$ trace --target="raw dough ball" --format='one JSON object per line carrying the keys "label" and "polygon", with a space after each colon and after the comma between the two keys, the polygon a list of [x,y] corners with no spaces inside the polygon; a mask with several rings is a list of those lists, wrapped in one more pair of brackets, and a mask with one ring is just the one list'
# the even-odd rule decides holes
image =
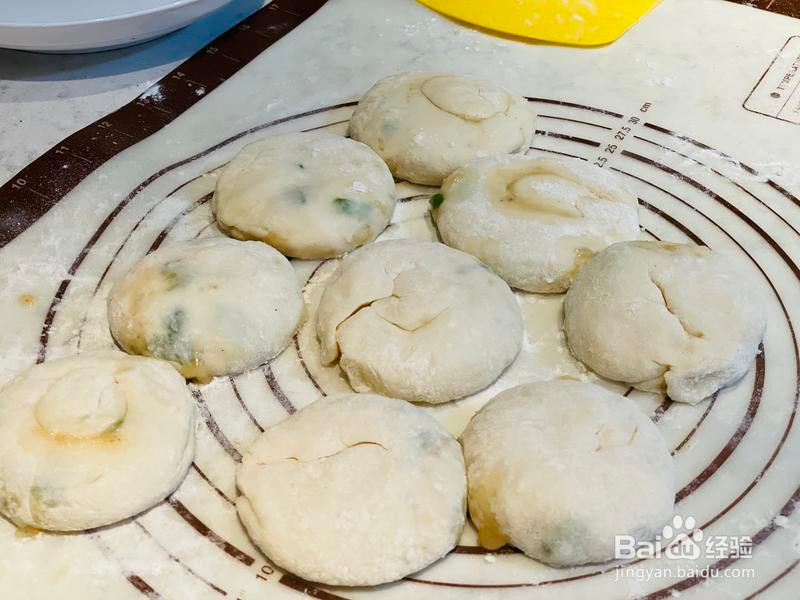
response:
{"label": "raw dough ball", "polygon": [[565,291],[581,265],[593,255],[614,242],[637,239],[639,235],[637,198],[624,188],[615,174],[577,159],[538,158],[506,155],[480,159],[450,175],[443,184],[441,194],[433,197],[431,210],[444,243],[476,256],[514,287],[533,292],[556,293]]}
{"label": "raw dough ball", "polygon": [[633,535],[639,542],[653,539],[672,516],[675,490],[674,469],[671,455],[655,425],[629,399],[593,384],[562,380],[519,385],[496,396],[475,415],[462,436],[469,486],[469,507],[471,517],[479,532],[479,541],[485,548],[496,549],[509,542],[533,558],[558,567],[608,561],[614,557],[615,535]]}
{"label": "raw dough ball", "polygon": [[377,154],[363,144],[337,135],[318,133],[295,133],[262,139],[247,146],[225,167],[219,177],[213,200],[213,210],[220,228],[237,239],[265,241],[287,256],[305,259],[334,257],[373,240],[388,224],[396,202],[394,181],[387,167]]}
{"label": "raw dough ball", "polygon": [[411,401],[441,403],[477,392],[493,382],[520,352],[523,335],[521,311],[512,292],[504,282],[471,256],[438,243],[407,240],[392,240],[373,244],[345,257],[323,292],[318,311],[316,324],[323,364],[331,364],[341,355],[339,363],[356,392],[372,391]]}
{"label": "raw dough ball", "polygon": [[396,580],[421,569],[448,553],[457,544],[465,519],[466,482],[462,452],[457,442],[432,416],[408,403],[375,395],[349,395],[321,399],[265,432],[246,453],[236,479],[242,495],[237,500],[237,511],[251,538],[273,562],[307,580],[336,585],[375,585]]}
{"label": "raw dough ball", "polygon": [[388,77],[375,84],[358,103],[350,122],[350,135],[374,149],[386,162],[396,177],[420,184],[440,185],[444,177],[477,157],[527,151],[533,134],[534,115],[524,98],[513,95],[490,82],[441,73],[411,72]]}
{"label": "raw dough ball", "polygon": [[695,404],[742,377],[749,369],[765,330],[764,301],[758,287],[728,258],[700,246],[647,241],[616,243],[586,263],[573,282],[564,302],[565,330],[570,349],[576,357],[602,376],[627,383],[645,391],[666,392],[672,400]]}
{"label": "raw dough ball", "polygon": [[242,242],[217,237],[182,243],[160,249],[146,256],[113,286],[108,299],[108,315],[111,332],[119,344],[130,353],[157,357],[174,363],[185,377],[205,381],[214,376],[244,371],[262,364],[284,349],[296,329],[303,307],[299,284],[293,269],[285,257],[272,248],[260,242]]}
{"label": "raw dough ball", "polygon": [[195,418],[192,397],[182,378],[169,364],[154,359],[129,356],[117,350],[49,361],[22,373],[0,390],[0,512],[16,524],[47,530],[76,531],[103,526],[131,517],[160,502],[179,486],[193,458],[195,443]]}

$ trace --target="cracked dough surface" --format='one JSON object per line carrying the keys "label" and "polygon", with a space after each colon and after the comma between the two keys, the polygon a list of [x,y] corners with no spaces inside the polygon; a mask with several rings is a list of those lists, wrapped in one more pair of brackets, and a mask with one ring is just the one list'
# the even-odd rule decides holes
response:
{"label": "cracked dough surface", "polygon": [[325,365],[337,360],[357,392],[371,391],[406,400],[433,403],[445,402],[479,391],[492,383],[520,352],[523,335],[521,311],[509,286],[473,257],[438,243],[407,240],[392,240],[372,244],[345,257],[324,290],[317,314],[316,328],[321,347],[321,359]]}
{"label": "cracked dough surface", "polygon": [[729,258],[700,246],[645,241],[616,243],[586,263],[573,282],[564,302],[565,331],[570,349],[576,357],[602,376],[627,383],[645,391],[666,392],[672,400],[694,404],[738,380],[749,370],[765,330],[766,319],[760,287]]}
{"label": "cracked dough surface", "polygon": [[439,206],[432,211],[444,243],[471,254],[487,264],[513,287],[532,292],[557,293],[565,291],[582,264],[592,256],[612,243],[638,239],[639,233],[637,197],[624,188],[615,174],[577,159],[539,158],[505,155],[480,159],[450,175],[443,183]]}
{"label": "cracked dough surface", "polygon": [[456,440],[427,412],[408,403],[375,395],[354,394],[320,399],[262,434],[245,454],[236,477],[241,494],[237,501],[238,513],[252,539],[272,561],[307,580],[336,585],[375,585],[396,580],[419,570],[445,555],[458,542],[465,519],[466,482],[462,452]]}
{"label": "cracked dough surface", "polygon": [[108,297],[108,315],[111,331],[116,341],[129,353],[156,357],[172,362],[186,378],[206,381],[214,376],[245,371],[264,363],[284,349],[297,327],[302,311],[302,300],[296,275],[288,260],[273,248],[260,242],[242,242],[219,237],[179,243],[159,249],[145,257],[115,283]]}
{"label": "cracked dough surface", "polygon": [[213,210],[220,228],[233,237],[245,240],[258,240],[268,243],[287,256],[310,259],[335,257],[373,240],[387,225],[395,205],[395,185],[388,168],[377,154],[364,144],[341,136],[323,133],[295,133],[265,138],[247,146],[222,170],[213,199]]}
{"label": "cracked dough surface", "polygon": [[478,530],[480,544],[492,550],[510,543],[532,558],[558,567],[610,561],[614,556],[614,536],[628,534],[640,541],[652,540],[672,516],[675,491],[673,460],[657,428],[633,401],[595,385],[566,379],[519,385],[496,396],[475,415],[461,437],[468,474],[470,515]]}
{"label": "cracked dough surface", "polygon": [[384,159],[395,176],[415,183],[437,185],[454,170],[481,156],[527,151],[533,134],[534,114],[524,98],[514,95],[490,82],[441,73],[411,72],[390,76],[376,83],[359,102],[350,121],[350,135],[355,139],[366,143]]}
{"label": "cracked dough surface", "polygon": [[25,371],[0,390],[0,512],[17,524],[46,530],[75,531],[107,525],[135,515],[163,500],[179,485],[193,457],[195,445],[195,417],[192,397],[183,379],[169,364],[155,359],[129,356],[116,350],[48,361]]}

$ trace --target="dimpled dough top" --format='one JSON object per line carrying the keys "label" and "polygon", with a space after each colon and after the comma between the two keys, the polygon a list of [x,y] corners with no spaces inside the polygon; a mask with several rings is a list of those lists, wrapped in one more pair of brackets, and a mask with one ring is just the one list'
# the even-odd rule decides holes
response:
{"label": "dimpled dough top", "polygon": [[672,400],[695,404],[742,377],[748,370],[758,349],[766,324],[764,301],[759,285],[742,272],[730,258],[699,246],[646,241],[616,243],[586,263],[573,282],[564,302],[565,330],[569,347],[576,357],[602,376],[625,382],[644,391],[666,392]]}
{"label": "dimpled dough top", "polygon": [[450,175],[443,184],[441,196],[435,199],[433,213],[439,231],[445,243],[475,256],[488,265],[512,286],[527,291],[545,293],[565,292],[581,265],[593,255],[614,242],[637,239],[639,235],[638,206],[636,197],[624,188],[615,174],[577,159],[538,158],[505,155],[480,159]]}
{"label": "dimpled dough top", "polygon": [[194,454],[195,418],[191,395],[182,377],[167,363],[150,358],[132,357],[116,350],[49,361],[22,373],[0,390],[0,511],[14,523],[47,530],[75,531],[107,525],[132,516],[160,502],[174,490],[183,478]]}
{"label": "dimpled dough top", "polygon": [[333,585],[375,585],[396,580],[425,567],[446,554],[457,544],[465,519],[466,482],[462,452],[457,442],[431,415],[409,403],[380,396],[354,394],[319,400],[265,432],[245,454],[236,478],[241,495],[237,501],[237,511],[251,537],[272,561],[305,579]]}
{"label": "dimpled dough top", "polygon": [[331,364],[341,354],[340,364],[355,391],[372,391],[412,401],[435,403],[445,402],[479,391],[495,380],[520,352],[523,334],[521,312],[514,295],[504,282],[471,256],[438,243],[407,240],[393,240],[376,243],[358,250],[345,258],[325,288],[319,306],[316,325],[323,364]]}
{"label": "dimpled dough top", "polygon": [[295,133],[262,139],[247,146],[224,168],[219,177],[213,200],[213,210],[220,228],[233,237],[245,240],[258,240],[268,243],[285,255],[303,259],[313,259],[335,257],[372,240],[386,227],[395,206],[395,186],[390,172],[379,156],[364,144],[336,135],[321,133]]}
{"label": "dimpled dough top", "polygon": [[299,284],[294,271],[287,259],[271,247],[260,242],[242,242],[220,237],[180,243],[160,249],[146,256],[113,286],[108,299],[108,318],[113,337],[129,353],[153,356],[172,362],[186,378],[208,381],[213,376],[240,372],[261,365],[284,349],[296,329],[303,307]]}
{"label": "dimpled dough top", "polygon": [[454,170],[481,156],[527,151],[533,134],[534,115],[524,98],[513,95],[490,82],[439,73],[411,72],[387,77],[373,86],[360,101],[350,121],[350,135],[374,149],[386,162],[396,177],[420,184],[437,185]]}
{"label": "dimpled dough top", "polygon": [[593,384],[564,380],[519,385],[496,396],[475,415],[461,437],[468,474],[470,515],[479,532],[479,541],[485,548],[496,549],[509,542],[533,558],[558,567],[608,561],[614,557],[615,535],[630,535],[638,541],[651,541],[672,516],[675,492],[674,467],[670,453],[655,425],[631,400]]}

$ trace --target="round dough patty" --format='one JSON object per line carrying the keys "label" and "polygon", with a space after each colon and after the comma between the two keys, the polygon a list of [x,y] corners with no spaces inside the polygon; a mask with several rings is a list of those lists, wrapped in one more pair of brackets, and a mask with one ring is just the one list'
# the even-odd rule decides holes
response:
{"label": "round dough patty", "polygon": [[509,542],[534,559],[559,567],[607,561],[613,559],[615,535],[633,535],[639,542],[653,539],[672,516],[675,490],[673,460],[656,426],[628,399],[596,385],[564,380],[519,385],[496,396],[475,415],[461,437],[468,474],[470,515],[479,532],[479,541],[485,548],[496,549]]}
{"label": "round dough patty", "polygon": [[221,171],[213,199],[213,210],[220,228],[233,237],[244,240],[258,240],[268,243],[285,255],[303,259],[314,259],[334,257],[373,240],[388,224],[396,202],[394,181],[386,165],[367,145],[337,135],[321,133],[295,133],[262,139],[247,146]]}
{"label": "round dough patty", "polygon": [[350,122],[350,136],[370,146],[384,159],[395,176],[419,184],[440,185],[443,179],[456,169],[481,156],[527,151],[533,134],[534,115],[524,98],[516,96],[490,82],[441,73],[411,72],[388,77],[375,84],[358,103]]}
{"label": "round dough patty", "polygon": [[545,293],[565,292],[581,265],[593,255],[614,242],[637,239],[639,235],[638,206],[636,197],[624,188],[613,173],[577,159],[537,158],[505,155],[480,159],[456,171],[445,180],[440,194],[433,197],[431,210],[444,243],[475,256],[489,266],[512,286],[527,291]]}
{"label": "round dough patty", "polygon": [[332,364],[337,358],[354,389],[360,392],[372,391],[411,401],[439,403],[459,398],[481,390],[493,382],[514,359],[521,349],[523,330],[521,311],[512,292],[504,282],[471,256],[438,243],[407,240],[392,240],[372,244],[345,257],[324,290],[317,314],[316,324],[323,364]]}
{"label": "round dough patty", "polygon": [[293,269],[286,258],[269,246],[260,242],[243,242],[217,237],[181,243],[160,249],[146,256],[113,286],[108,299],[108,317],[112,334],[121,347],[130,353],[157,357],[172,362],[185,377],[205,382],[214,376],[244,371],[264,363],[284,349],[297,327],[303,306],[299,283]]}
{"label": "round dough patty", "polygon": [[0,511],[14,523],[46,530],[75,531],[104,526],[135,515],[163,500],[180,484],[193,458],[195,443],[195,418],[192,397],[182,378],[169,364],[155,359],[129,356],[116,350],[49,361],[22,373],[0,390]]}
{"label": "round dough patty", "polygon": [[600,375],[652,392],[666,392],[672,400],[695,404],[741,378],[749,369],[764,333],[766,324],[764,301],[759,287],[728,258],[705,247],[661,242],[641,241],[619,243],[611,246],[586,263],[573,282],[564,302],[565,330],[569,347],[575,356]]}
{"label": "round dough patty", "polygon": [[262,434],[245,455],[236,477],[241,496],[237,500],[237,511],[251,538],[273,562],[305,579],[333,585],[375,585],[395,580],[422,569],[452,550],[459,538],[465,519],[466,482],[462,452],[457,442],[432,416],[408,403],[380,396],[353,394],[319,400]]}

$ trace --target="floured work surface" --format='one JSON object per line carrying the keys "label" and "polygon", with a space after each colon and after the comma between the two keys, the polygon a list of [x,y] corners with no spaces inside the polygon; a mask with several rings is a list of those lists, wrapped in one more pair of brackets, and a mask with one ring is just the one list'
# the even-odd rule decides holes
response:
{"label": "floured work surface", "polygon": [[[123,525],[77,535],[27,535],[0,521],[0,591],[8,598],[229,598],[296,597],[301,593],[327,598],[670,598],[740,598],[758,592],[765,598],[795,598],[800,493],[797,325],[800,320],[800,125],[753,104],[751,92],[764,86],[800,31],[798,21],[729,2],[666,0],[615,45],[589,50],[523,44],[464,29],[409,1],[331,0],[312,16],[315,2],[282,0],[217,41],[128,107],[75,136],[21,173],[0,191],[4,248],[0,249],[0,383],[37,361],[112,346],[104,308],[110,284],[150,249],[199,236],[219,235],[211,219],[209,200],[218,168],[257,136],[315,128],[343,134],[356,99],[375,81],[395,71],[432,68],[486,78],[528,97],[539,118],[531,154],[567,154],[619,172],[641,201],[642,237],[694,242],[737,255],[769,291],[769,324],[762,353],[741,383],[694,407],[635,391],[629,394],[656,421],[675,455],[679,488],[676,513],[704,532],[697,559],[647,559],[618,572],[616,563],[560,570],[541,565],[508,548],[487,556],[468,527],[458,548],[444,560],[402,582],[373,590],[321,589],[277,570],[253,547],[235,516],[234,470],[244,448],[265,428],[323,395],[349,389],[338,368],[322,367],[311,322],[322,286],[337,264],[295,260],[309,315],[295,342],[272,363],[249,373],[192,387],[202,420],[198,454],[185,482],[166,502]],[[525,316],[526,338],[521,355],[496,384],[471,398],[429,409],[456,435],[476,409],[496,392],[518,383],[564,375],[590,377],[569,355],[559,330],[560,296],[518,295]],[[431,188],[398,184],[401,201],[383,237],[434,238],[427,210]],[[730,548],[745,535],[752,540],[752,557]],[[279,33],[290,33],[258,56]]]}

